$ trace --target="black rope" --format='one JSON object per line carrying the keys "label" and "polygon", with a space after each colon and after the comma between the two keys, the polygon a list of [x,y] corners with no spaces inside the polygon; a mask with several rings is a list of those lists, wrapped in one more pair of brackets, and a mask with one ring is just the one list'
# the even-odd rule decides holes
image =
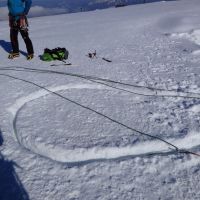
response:
{"label": "black rope", "polygon": [[13,79],[22,81],[28,83],[45,90],[61,98],[66,100],[79,106],[95,113],[109,120],[126,128],[132,131],[139,133],[139,134],[147,136],[152,138],[157,139],[171,146],[176,150],[180,149],[178,147],[172,144],[157,136],[155,136],[139,131],[120,122],[114,119],[93,109],[78,103],[56,92],[54,92],[47,88],[30,81],[13,76],[5,74],[0,74],[0,76],[3,76],[8,77]]}
{"label": "black rope", "polygon": [[[133,85],[135,84],[126,83],[122,82],[109,79],[101,78],[100,77],[84,75],[71,73],[61,72],[53,70],[47,70],[34,68],[22,67],[18,67],[14,66],[14,67],[19,68],[30,70],[37,70],[46,72],[55,73],[66,75],[74,76],[77,77],[81,77],[90,79],[94,79],[96,80],[108,82],[122,85],[127,86],[129,86],[139,88],[145,88],[151,90],[155,90],[163,92],[175,92],[180,93],[180,92],[174,89],[168,89],[156,88],[147,86]],[[200,95],[199,93],[189,92],[183,92],[186,94],[196,95]]]}
{"label": "black rope", "polygon": [[[13,68],[25,70],[28,70],[29,72],[33,72],[50,73],[64,75],[81,78],[90,81],[95,82],[99,84],[105,85],[109,87],[123,91],[134,94],[138,95],[147,96],[155,96],[164,97],[183,98],[200,99],[200,97],[194,96],[175,95],[163,95],[157,94],[157,91],[164,92],[172,92],[181,93],[176,90],[168,90],[157,88],[150,87],[144,86],[133,85],[131,84],[115,81],[108,79],[99,78],[99,77],[83,75],[70,73],[62,72],[51,70],[46,70],[33,68],[21,67],[17,67],[16,66],[12,67],[0,68],[0,70],[13,70]],[[154,91],[156,91],[156,94],[143,94],[125,89],[114,86],[112,86],[108,84],[102,83],[101,81],[105,82],[118,84],[126,86],[131,86],[137,88],[143,88],[148,89]],[[188,95],[200,95],[199,93],[187,92],[181,92]],[[19,71],[21,70],[17,70],[15,71]],[[96,81],[91,81],[94,80]]]}
{"label": "black rope", "polygon": [[[198,156],[200,156],[199,154],[192,152],[188,150],[182,149],[180,149],[175,145],[165,140],[160,137],[151,135],[151,134],[146,133],[135,129],[125,124],[114,119],[93,109],[83,105],[60,94],[56,92],[51,91],[51,90],[36,83],[23,79],[13,76],[6,74],[4,74],[0,73],[0,76],[8,77],[13,79],[28,83],[37,87],[45,90],[52,94],[53,94],[76,105],[93,112],[107,119],[112,122],[122,126],[123,127],[124,127],[127,129],[145,136],[158,140],[174,148],[175,152],[179,153],[188,154],[192,154]],[[19,140],[18,142],[21,144],[21,143]]]}
{"label": "black rope", "polygon": [[[108,87],[118,90],[129,93],[137,95],[146,96],[157,96],[155,95],[147,95],[138,93],[125,89],[120,88],[115,86],[110,85],[106,83],[91,79],[90,79],[83,77],[77,77],[91,82],[93,82],[98,84],[105,85],[107,87]],[[54,74],[56,73],[49,72],[45,72],[38,70],[29,70],[13,69],[2,69],[3,70],[7,71],[8,70],[20,72],[26,72],[41,73],[49,73]],[[64,74],[60,74],[63,75],[69,76],[71,75]],[[0,68],[0,72],[1,70]],[[165,95],[164,97],[166,97]],[[173,95],[172,97],[174,97]]]}

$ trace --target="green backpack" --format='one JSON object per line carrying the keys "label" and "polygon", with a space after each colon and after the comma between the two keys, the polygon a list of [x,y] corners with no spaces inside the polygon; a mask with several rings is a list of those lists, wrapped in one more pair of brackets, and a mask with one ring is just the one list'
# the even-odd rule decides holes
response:
{"label": "green backpack", "polygon": [[51,49],[53,50],[46,48],[45,47],[44,52],[42,56],[41,55],[41,60],[46,61],[51,61],[58,60],[63,61],[68,59],[69,52],[65,49],[67,48],[63,48],[57,47],[59,48]]}

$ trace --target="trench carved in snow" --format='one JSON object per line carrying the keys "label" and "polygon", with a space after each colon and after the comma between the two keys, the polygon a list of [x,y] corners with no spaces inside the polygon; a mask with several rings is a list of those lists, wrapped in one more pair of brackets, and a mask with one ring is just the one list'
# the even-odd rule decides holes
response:
{"label": "trench carved in snow", "polygon": [[[103,85],[85,84],[69,84],[65,85],[56,87],[48,88],[49,92],[45,90],[40,90],[29,95],[21,98],[16,101],[8,110],[12,114],[13,120],[13,128],[17,141],[25,148],[34,153],[52,160],[60,162],[72,163],[106,159],[117,159],[122,157],[135,156],[142,156],[152,154],[166,154],[173,153],[173,150],[170,150],[168,146],[160,141],[152,141],[144,142],[137,144],[133,146],[121,147],[112,147],[84,148],[80,148],[69,150],[54,146],[53,148],[44,143],[35,144],[34,142],[29,142],[25,143],[17,131],[16,123],[18,114],[22,110],[24,106],[30,102],[40,98],[47,95],[51,92],[55,92],[67,90],[71,89],[75,89],[79,90],[82,89],[101,90],[105,90],[111,89]],[[191,149],[199,146],[200,134],[198,133],[189,133],[186,137],[178,139],[173,139],[167,140],[180,148]]]}

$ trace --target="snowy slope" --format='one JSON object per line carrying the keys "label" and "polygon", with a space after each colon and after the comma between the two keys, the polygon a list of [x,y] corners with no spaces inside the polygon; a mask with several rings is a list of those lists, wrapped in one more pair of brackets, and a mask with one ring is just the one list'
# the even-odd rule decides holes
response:
{"label": "snowy slope", "polygon": [[[30,35],[33,41],[36,54],[36,58],[29,62],[25,59],[26,49],[20,38],[21,57],[12,61],[7,60],[7,56],[10,46],[7,22],[0,22],[1,29],[0,36],[0,95],[0,175],[4,177],[0,181],[0,199],[63,200],[99,200],[168,199],[200,199],[200,188],[199,184],[200,174],[199,167],[200,157],[190,154],[178,153],[174,147],[184,150],[200,153],[200,54],[200,6],[200,2],[196,0],[184,1],[163,2],[83,13],[36,18],[30,19]],[[49,66],[53,64],[40,61],[39,56],[45,47],[53,48],[58,46],[65,47],[70,51],[69,61],[73,66]],[[91,60],[85,55],[96,50],[98,58]],[[101,57],[112,59],[112,63],[104,62]],[[11,190],[6,184],[12,185],[16,190]]]}

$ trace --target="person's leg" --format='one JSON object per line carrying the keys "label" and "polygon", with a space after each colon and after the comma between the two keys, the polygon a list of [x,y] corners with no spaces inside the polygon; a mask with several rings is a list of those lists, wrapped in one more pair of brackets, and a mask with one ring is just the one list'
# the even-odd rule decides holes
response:
{"label": "person's leg", "polygon": [[28,29],[20,29],[20,32],[23,39],[26,45],[28,55],[33,55],[34,53],[32,42],[30,38],[29,39]]}
{"label": "person's leg", "polygon": [[11,27],[10,30],[10,38],[12,47],[12,51],[9,53],[8,57],[9,59],[13,59],[20,56],[19,51],[18,36],[18,29],[14,28]]}
{"label": "person's leg", "polygon": [[12,48],[13,51],[11,52],[15,53],[19,53],[19,49],[18,38],[18,29],[12,28],[10,28],[10,37]]}

